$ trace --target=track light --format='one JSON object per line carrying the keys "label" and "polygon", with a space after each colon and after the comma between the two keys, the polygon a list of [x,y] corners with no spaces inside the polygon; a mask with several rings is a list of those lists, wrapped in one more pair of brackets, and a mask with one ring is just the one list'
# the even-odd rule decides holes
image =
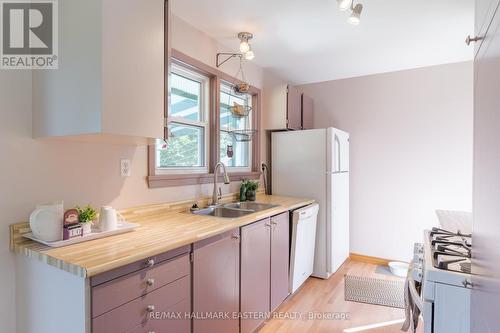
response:
{"label": "track light", "polygon": [[360,17],[363,7],[363,5],[361,4],[356,4],[354,7],[350,16],[348,19],[348,22],[353,25],[359,25],[360,21]]}
{"label": "track light", "polygon": [[339,9],[342,11],[345,11],[350,8],[352,4],[352,0],[337,0]]}

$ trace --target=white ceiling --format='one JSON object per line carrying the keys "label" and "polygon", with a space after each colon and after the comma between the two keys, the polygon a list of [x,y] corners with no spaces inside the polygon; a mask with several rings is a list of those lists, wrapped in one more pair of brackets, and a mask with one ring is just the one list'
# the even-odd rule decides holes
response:
{"label": "white ceiling", "polygon": [[467,47],[464,41],[466,36],[474,32],[474,0],[359,0],[364,6],[360,26],[353,26],[347,23],[348,12],[339,12],[335,0],[173,0],[173,13],[230,48],[237,50],[239,41],[236,36],[239,31],[251,31],[255,36],[251,43],[256,55],[254,62],[297,84],[331,80],[469,60],[473,58],[472,47]]}

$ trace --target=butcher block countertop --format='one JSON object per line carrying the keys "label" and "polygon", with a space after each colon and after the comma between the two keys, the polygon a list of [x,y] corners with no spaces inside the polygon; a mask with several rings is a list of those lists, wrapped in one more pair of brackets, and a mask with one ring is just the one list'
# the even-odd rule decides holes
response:
{"label": "butcher block countertop", "polygon": [[[120,211],[127,221],[139,224],[138,228],[131,232],[57,248],[51,248],[25,238],[21,235],[30,232],[28,223],[20,223],[11,225],[11,250],[15,252],[41,261],[83,278],[89,277],[186,245],[252,223],[261,219],[304,206],[314,202],[314,200],[259,194],[256,202],[267,203],[280,206],[233,219],[221,218],[191,214],[188,210],[193,201],[189,201],[143,206]],[[224,203],[236,200],[236,196],[232,194],[223,198]],[[206,199],[198,202],[205,205]]]}

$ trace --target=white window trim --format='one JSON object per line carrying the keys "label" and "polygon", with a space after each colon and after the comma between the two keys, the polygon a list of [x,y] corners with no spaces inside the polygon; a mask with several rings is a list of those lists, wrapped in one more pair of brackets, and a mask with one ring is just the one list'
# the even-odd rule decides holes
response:
{"label": "white window trim", "polygon": [[[229,172],[252,172],[252,166],[253,160],[252,161],[253,146],[251,140],[248,144],[248,166],[244,167],[238,167],[226,166]],[[216,93],[224,92],[230,94],[235,94],[230,90],[231,83],[224,81],[222,81],[220,85],[220,91]],[[253,109],[248,117],[248,121],[253,125]],[[253,106],[252,96],[249,93],[248,96]],[[219,132],[229,132],[219,128]],[[219,145],[220,143],[221,137],[220,133],[219,134]],[[220,110],[218,110],[218,116],[220,119]],[[219,152],[219,160],[220,158],[220,150]]]}
{"label": "white window trim", "polygon": [[[171,72],[176,74],[201,83],[201,92],[200,101],[201,121],[194,121],[174,116],[168,116],[167,120],[168,124],[173,123],[203,128],[204,130],[204,150],[203,152],[204,166],[200,167],[160,167],[156,166],[156,174],[160,175],[165,174],[203,174],[208,173],[209,169],[210,143],[210,78],[195,72],[179,64],[172,64]],[[159,151],[156,147],[156,161],[159,161]]]}

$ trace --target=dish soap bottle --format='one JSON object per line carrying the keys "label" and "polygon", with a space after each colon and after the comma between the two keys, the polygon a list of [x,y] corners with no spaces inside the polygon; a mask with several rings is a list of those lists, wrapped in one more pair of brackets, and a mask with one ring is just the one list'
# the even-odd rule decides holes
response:
{"label": "dish soap bottle", "polygon": [[246,182],[244,181],[243,180],[240,186],[240,202],[246,201]]}

